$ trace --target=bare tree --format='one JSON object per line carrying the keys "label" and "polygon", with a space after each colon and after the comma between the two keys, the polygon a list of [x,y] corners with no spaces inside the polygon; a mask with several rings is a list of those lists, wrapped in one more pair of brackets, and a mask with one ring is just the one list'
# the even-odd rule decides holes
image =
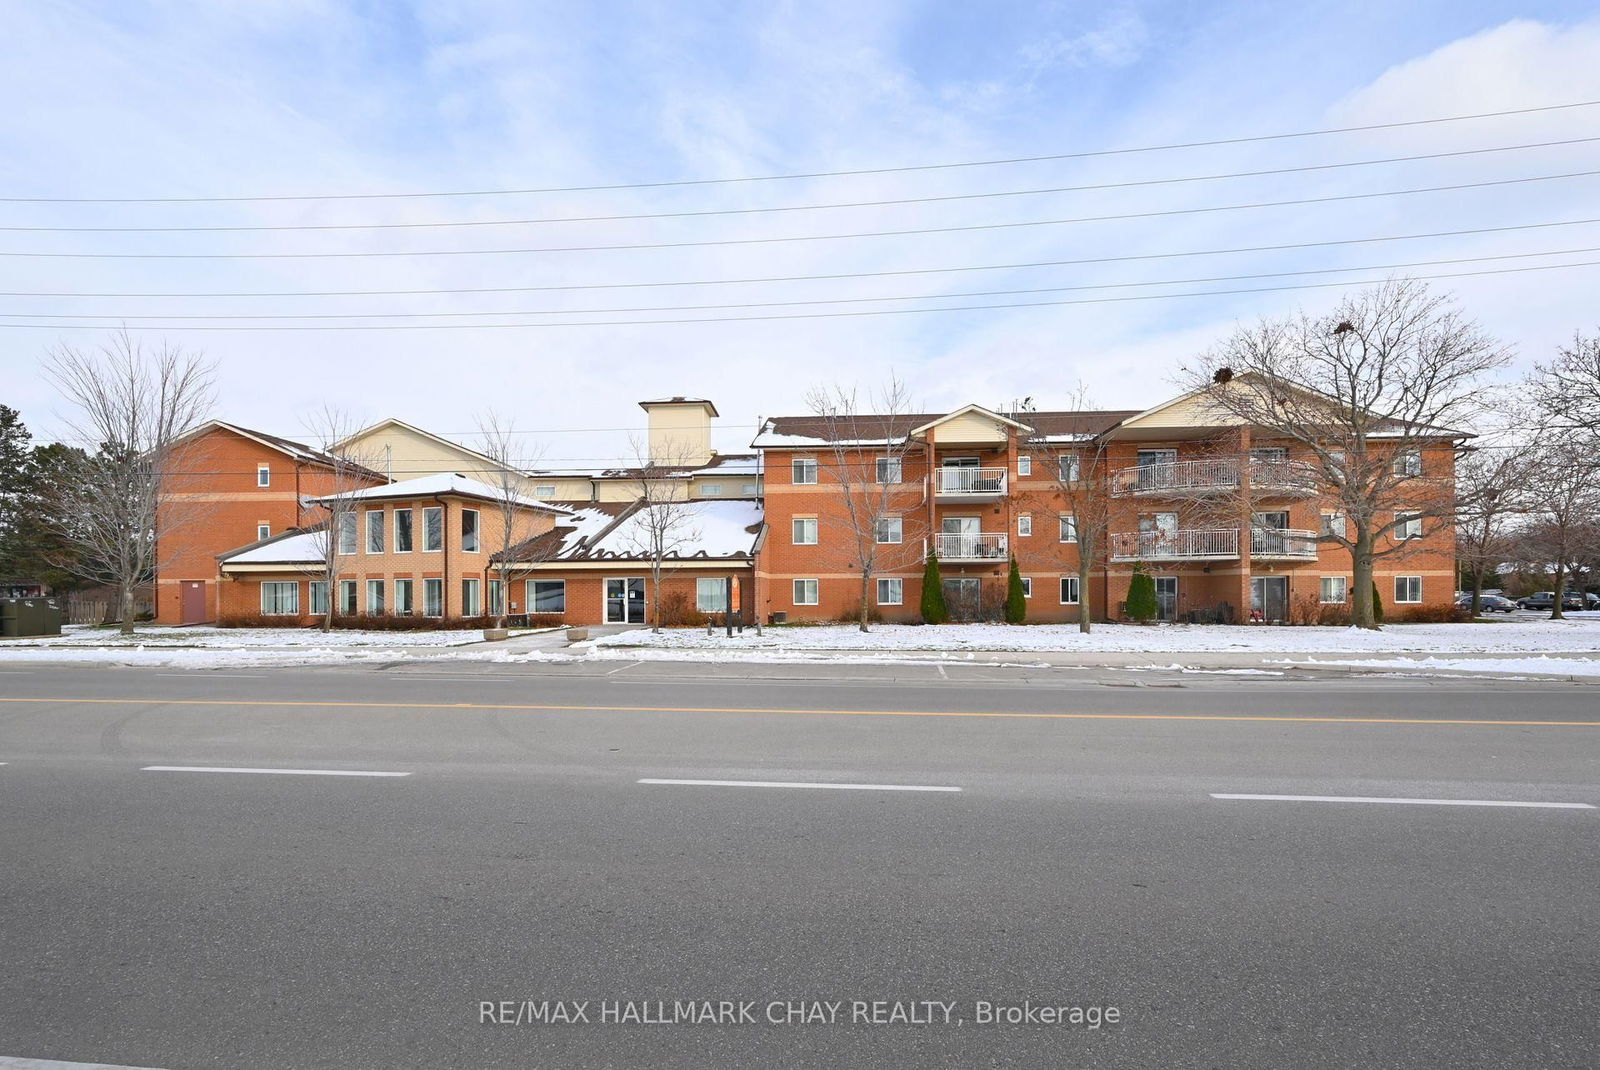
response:
{"label": "bare tree", "polygon": [[1591,438],[1600,437],[1600,333],[1587,337],[1578,331],[1570,344],[1559,348],[1555,360],[1538,365],[1532,378],[1530,393],[1542,418],[1541,425],[1582,432]]}
{"label": "bare tree", "polygon": [[1531,524],[1522,534],[1522,542],[1552,570],[1554,598],[1551,619],[1563,619],[1562,601],[1568,577],[1581,573],[1585,563],[1596,557],[1596,519],[1600,514],[1600,487],[1595,478],[1596,466],[1587,441],[1572,432],[1552,432],[1531,453],[1528,467]]}
{"label": "bare tree", "polygon": [[1430,519],[1448,523],[1455,508],[1451,460],[1478,409],[1478,388],[1484,376],[1508,362],[1504,347],[1463,316],[1449,297],[1432,294],[1423,283],[1400,278],[1346,297],[1329,313],[1265,322],[1240,330],[1184,375],[1219,414],[1297,445],[1311,457],[1325,488],[1323,500],[1346,519],[1318,537],[1349,549],[1353,560],[1352,624],[1364,628],[1377,628],[1372,598],[1374,566],[1377,559],[1413,553],[1412,526]]}
{"label": "bare tree", "polygon": [[79,412],[67,420],[69,428],[87,444],[98,444],[98,452],[74,466],[71,477],[55,488],[54,514],[64,519],[59,534],[77,548],[71,566],[89,580],[111,579],[118,587],[122,634],[133,633],[135,588],[154,579],[164,561],[157,527],[168,534],[194,521],[199,509],[179,505],[170,495],[192,474],[174,469],[174,451],[180,439],[206,419],[214,401],[214,364],[167,341],[149,350],[125,330],[115,333],[92,353],[62,343],[45,362],[45,374]]}
{"label": "bare tree", "polygon": [[650,570],[651,600],[650,620],[652,633],[661,631],[661,586],[671,560],[681,555],[700,535],[694,503],[689,500],[687,482],[682,476],[691,466],[693,447],[670,440],[651,449],[636,437],[630,440],[636,463],[633,473],[637,479],[638,505],[627,521],[626,547],[647,561]]}
{"label": "bare tree", "polygon": [[1484,575],[1512,557],[1511,542],[1513,522],[1528,511],[1530,480],[1535,474],[1530,465],[1530,457],[1521,446],[1508,444],[1501,448],[1481,448],[1468,451],[1456,465],[1457,508],[1456,523],[1456,550],[1459,568],[1471,575],[1471,615],[1477,617],[1481,610]]}
{"label": "bare tree", "polygon": [[361,502],[357,492],[385,482],[385,478],[374,470],[375,457],[351,439],[361,425],[347,413],[335,407],[325,406],[304,420],[308,434],[323,454],[328,473],[327,491],[315,500],[322,513],[322,523],[311,532],[316,561],[307,571],[313,581],[322,583],[326,594],[320,624],[321,631],[331,631],[337,611],[342,560],[360,553],[360,540],[366,535],[360,530]]}
{"label": "bare tree", "polygon": [[[536,465],[541,451],[524,451],[518,444],[514,421],[491,411],[478,419],[478,451],[494,463],[494,468],[485,474],[494,492],[494,507],[501,520],[498,552],[491,556],[492,566],[499,575],[499,599],[490,606],[496,629],[505,627],[512,572],[527,569],[533,562],[521,554],[514,561],[511,551],[534,534],[526,471]],[[524,555],[534,552],[529,546],[522,551]]]}
{"label": "bare tree", "polygon": [[811,412],[823,420],[828,446],[821,468],[836,486],[830,489],[829,501],[837,505],[817,520],[841,532],[841,540],[819,539],[820,545],[839,548],[842,566],[861,575],[857,626],[863,632],[869,631],[874,581],[878,573],[918,562],[916,543],[906,539],[902,514],[922,502],[922,490],[904,481],[904,462],[913,445],[909,436],[913,423],[908,389],[895,375],[869,397],[870,411],[864,411],[856,389],[814,387],[806,397]]}

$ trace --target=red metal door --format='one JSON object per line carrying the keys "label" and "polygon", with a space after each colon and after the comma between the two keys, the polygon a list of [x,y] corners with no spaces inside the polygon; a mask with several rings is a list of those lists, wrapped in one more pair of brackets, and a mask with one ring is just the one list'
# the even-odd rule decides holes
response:
{"label": "red metal door", "polygon": [[208,619],[207,608],[206,585],[205,581],[182,581],[181,624],[199,623]]}

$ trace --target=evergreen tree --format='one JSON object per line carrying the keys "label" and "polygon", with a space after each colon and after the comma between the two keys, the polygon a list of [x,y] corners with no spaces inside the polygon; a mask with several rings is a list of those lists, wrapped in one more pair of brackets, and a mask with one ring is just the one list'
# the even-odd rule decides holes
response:
{"label": "evergreen tree", "polygon": [[1013,555],[1010,561],[1007,598],[1005,608],[1005,620],[1011,624],[1022,624],[1026,618],[1026,603],[1022,580],[1017,560]]}
{"label": "evergreen tree", "polygon": [[948,612],[942,589],[942,577],[936,555],[929,553],[923,578],[921,597],[921,611],[924,622],[930,624],[942,624],[948,620]]}
{"label": "evergreen tree", "polygon": [[1140,565],[1135,565],[1130,584],[1126,605],[1126,610],[1129,617],[1141,623],[1145,623],[1156,618],[1159,611],[1154,580]]}
{"label": "evergreen tree", "polygon": [[31,436],[16,410],[0,404],[0,574],[20,577],[24,567],[18,562],[25,548],[17,526],[24,513],[23,500],[26,488]]}
{"label": "evergreen tree", "polygon": [[1378,586],[1374,579],[1372,587],[1373,618],[1376,625],[1380,627],[1384,624],[1384,612]]}

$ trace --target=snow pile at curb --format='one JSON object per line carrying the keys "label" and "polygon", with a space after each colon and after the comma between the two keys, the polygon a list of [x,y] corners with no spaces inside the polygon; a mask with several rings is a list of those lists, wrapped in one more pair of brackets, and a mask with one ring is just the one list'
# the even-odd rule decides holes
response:
{"label": "snow pile at curb", "polygon": [[1280,660],[1271,663],[1308,667],[1362,668],[1416,674],[1460,673],[1531,674],[1591,677],[1600,678],[1600,660],[1577,658],[1561,658],[1541,655],[1521,658],[1450,658],[1332,659]]}

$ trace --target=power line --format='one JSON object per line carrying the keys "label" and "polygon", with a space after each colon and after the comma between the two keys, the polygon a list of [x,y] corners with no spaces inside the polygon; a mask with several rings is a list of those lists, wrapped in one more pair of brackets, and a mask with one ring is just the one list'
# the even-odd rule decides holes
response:
{"label": "power line", "polygon": [[[713,323],[729,323],[840,318],[1119,303],[1138,301],[1275,292],[1332,287],[1382,284],[1383,279],[1363,279],[1222,290],[1045,301],[901,309],[883,309],[814,313],[790,313],[737,317],[703,317],[679,319],[572,321],[550,323],[392,324],[279,326],[236,326],[147,324],[141,328],[222,332],[345,331],[417,331],[591,327],[615,327]],[[1411,276],[1420,280],[1437,280],[1557,270],[1600,265],[1600,260],[1565,264],[1496,269],[1457,273]],[[0,328],[25,329],[103,329],[103,324],[77,323],[0,323]]]}
{"label": "power line", "polygon": [[428,192],[189,197],[0,197],[0,203],[251,203],[326,200],[375,200],[524,195],[717,185],[920,172],[1093,158],[1242,144],[1429,125],[1577,109],[1600,105],[1600,101],[1580,101],[1567,103],[1434,118],[1135,147],[917,165],[720,178],[670,180],[554,187]]}
{"label": "power line", "polygon": [[600,290],[779,283],[805,281],[823,281],[1083,265],[1292,250],[1499,233],[1597,224],[1600,217],[1596,218],[1309,242],[1074,259],[1033,261],[1014,263],[785,276],[497,287],[383,290],[228,292],[86,292],[0,291],[0,297],[185,299],[452,295]]}
{"label": "power line", "polygon": [[568,309],[523,309],[492,311],[474,311],[371,313],[252,314],[244,313],[187,314],[125,313],[110,314],[9,312],[3,314],[32,319],[152,320],[311,320],[400,319],[578,315],[717,310],[952,299],[1191,284],[1413,268],[1600,252],[1600,245],[1565,249],[1318,269],[1144,281],[923,294],[685,305]]}
{"label": "power line", "polygon": [[475,250],[418,250],[374,252],[270,253],[89,253],[0,251],[2,257],[47,259],[154,260],[255,260],[376,258],[432,256],[492,255],[634,250],[753,245],[1015,229],[1029,227],[1154,218],[1358,200],[1515,185],[1588,177],[1600,174],[1600,169],[1558,174],[1394,190],[1240,204],[1040,220],[867,232],[674,242]]}
{"label": "power line", "polygon": [[315,232],[436,229],[603,222],[767,214],[938,203],[1109,190],[1304,173],[1600,142],[1598,136],[1516,145],[1259,170],[1052,187],[847,202],[625,214],[486,220],[329,224],[289,224],[205,226],[0,226],[0,232],[15,233],[218,233]]}

